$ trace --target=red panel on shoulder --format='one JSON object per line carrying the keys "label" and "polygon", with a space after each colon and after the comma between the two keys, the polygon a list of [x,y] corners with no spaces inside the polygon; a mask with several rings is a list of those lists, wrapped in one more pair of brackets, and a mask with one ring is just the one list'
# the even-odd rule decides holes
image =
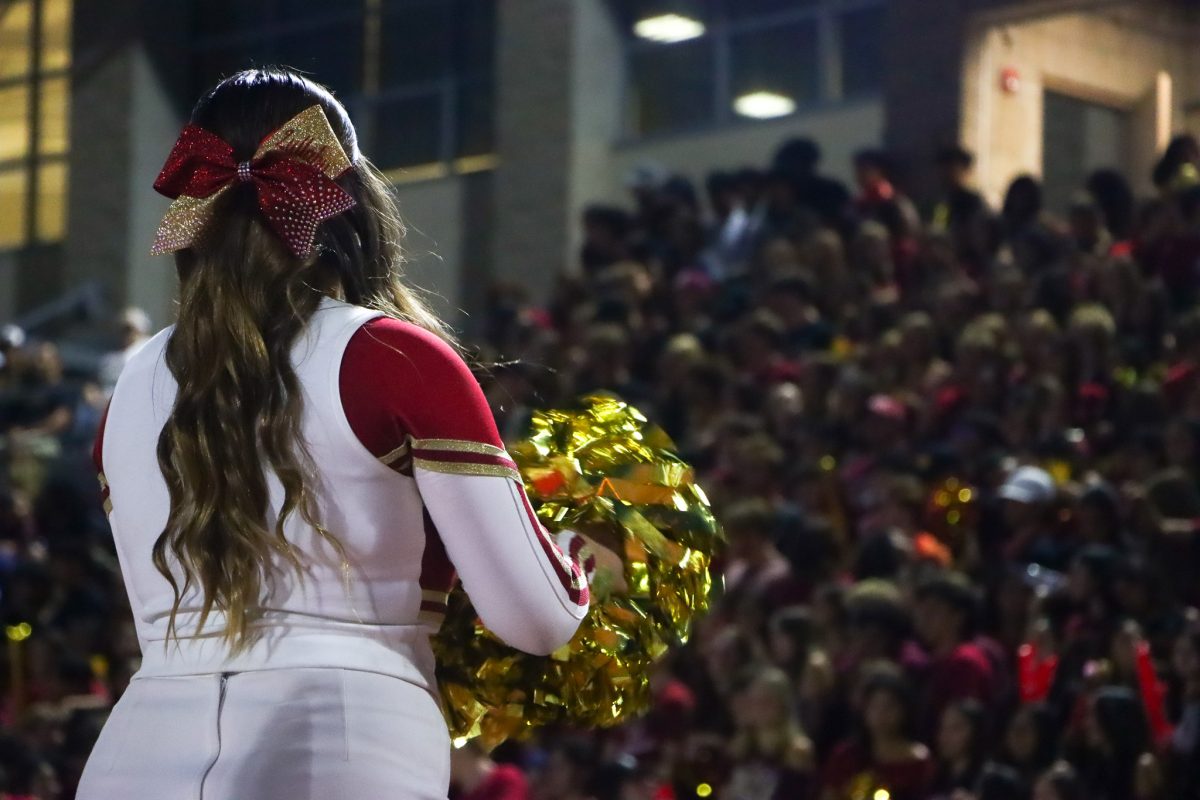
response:
{"label": "red panel on shoulder", "polygon": [[363,325],[350,340],[343,356],[340,373],[340,392],[345,413],[356,436],[378,458],[405,444],[408,435],[418,439],[448,439],[502,446],[492,413],[478,384],[465,362],[452,346],[433,333],[412,324],[390,318],[378,318]]}

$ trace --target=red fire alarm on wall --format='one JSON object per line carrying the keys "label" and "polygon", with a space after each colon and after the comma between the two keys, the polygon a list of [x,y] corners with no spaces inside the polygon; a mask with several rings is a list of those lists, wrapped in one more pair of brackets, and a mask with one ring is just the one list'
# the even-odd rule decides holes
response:
{"label": "red fire alarm on wall", "polygon": [[1000,75],[1000,86],[1003,92],[1010,94],[1014,94],[1018,92],[1020,88],[1020,75],[1018,69],[1010,66],[1002,69]]}

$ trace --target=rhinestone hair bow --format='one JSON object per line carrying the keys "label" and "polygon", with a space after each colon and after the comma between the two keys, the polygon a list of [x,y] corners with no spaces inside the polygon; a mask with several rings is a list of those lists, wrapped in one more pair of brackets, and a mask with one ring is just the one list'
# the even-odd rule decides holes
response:
{"label": "rhinestone hair bow", "polygon": [[259,208],[269,227],[296,257],[305,258],[311,254],[318,224],[355,206],[355,200],[334,181],[353,166],[319,105],[305,109],[266,137],[250,160],[237,163],[232,146],[207,129],[189,123],[183,129],[154,185],[155,190],[173,200],[158,228],[151,254],[166,253],[190,247],[202,236],[213,215],[217,199],[239,183],[251,183],[255,187]]}

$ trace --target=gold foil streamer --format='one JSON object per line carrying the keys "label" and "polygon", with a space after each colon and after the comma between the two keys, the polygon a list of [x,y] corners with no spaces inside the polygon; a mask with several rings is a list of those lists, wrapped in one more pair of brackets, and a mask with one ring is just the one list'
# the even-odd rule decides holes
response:
{"label": "gold foil streamer", "polygon": [[547,657],[531,656],[506,646],[484,628],[461,587],[451,594],[446,621],[433,643],[438,662],[438,679],[448,726],[456,741],[477,737],[488,748],[551,723],[606,728],[649,708],[649,677],[654,662],[687,640],[694,617],[706,609],[711,586],[710,563],[723,538],[704,493],[693,482],[693,470],[676,456],[670,439],[632,407],[614,397],[594,395],[581,400],[577,409],[536,412],[528,437],[510,449],[541,520],[552,530],[569,529],[584,533],[623,556],[627,593],[611,595],[600,575],[592,584],[592,605],[571,643]]}

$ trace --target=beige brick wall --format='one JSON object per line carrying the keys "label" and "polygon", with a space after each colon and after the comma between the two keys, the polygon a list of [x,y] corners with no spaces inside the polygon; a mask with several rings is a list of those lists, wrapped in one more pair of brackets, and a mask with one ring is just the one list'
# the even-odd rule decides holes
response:
{"label": "beige brick wall", "polygon": [[[1010,181],[1022,173],[1041,174],[1043,161],[1043,90],[1050,89],[1131,112],[1135,150],[1128,164],[1141,191],[1149,190],[1148,171],[1153,158],[1150,147],[1157,138],[1183,128],[1186,106],[1197,98],[1195,42],[1160,9],[1147,8],[1145,3],[1131,3],[1126,7],[1101,12],[1064,14],[1023,22],[985,22],[972,27],[963,69],[962,140],[979,155],[978,175],[983,191],[997,201]],[[1170,77],[1169,121],[1156,132],[1150,101],[1162,72]],[[1010,67],[1020,72],[1020,89],[1013,94],[1001,89],[1001,70]]]}

